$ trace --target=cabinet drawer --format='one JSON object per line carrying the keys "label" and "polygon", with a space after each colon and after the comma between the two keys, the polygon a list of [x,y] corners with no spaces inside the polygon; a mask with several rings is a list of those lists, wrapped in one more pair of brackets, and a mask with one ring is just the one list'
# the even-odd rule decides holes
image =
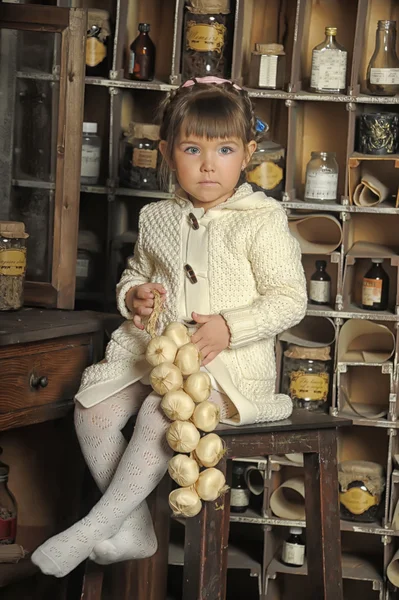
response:
{"label": "cabinet drawer", "polygon": [[71,344],[51,351],[44,351],[18,357],[0,359],[0,414],[8,413],[12,411],[36,407],[52,403],[61,402],[73,398],[78,389],[82,373],[85,367],[91,363],[91,345],[75,345]]}

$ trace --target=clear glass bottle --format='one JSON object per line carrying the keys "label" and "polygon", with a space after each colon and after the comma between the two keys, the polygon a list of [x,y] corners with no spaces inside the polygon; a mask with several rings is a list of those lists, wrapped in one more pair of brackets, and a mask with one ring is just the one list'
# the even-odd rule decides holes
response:
{"label": "clear glass bottle", "polygon": [[312,52],[311,80],[310,87],[311,91],[321,93],[344,93],[346,88],[347,50],[336,41],[337,27],[325,27],[325,40],[314,48]]}
{"label": "clear glass bottle", "polygon": [[95,185],[98,183],[100,174],[101,152],[101,139],[97,134],[97,123],[88,122],[84,122],[83,125],[82,150],[81,163],[81,183],[88,185]]}
{"label": "clear glass bottle", "polygon": [[302,528],[298,527],[290,527],[289,530],[290,536],[283,542],[282,557],[282,562],[288,566],[299,567],[303,565],[305,560],[305,544],[302,538]]}
{"label": "clear glass bottle", "polygon": [[315,261],[316,270],[311,277],[309,288],[309,302],[313,304],[322,305],[327,305],[330,303],[331,287],[331,278],[326,271],[326,261],[322,260]]}
{"label": "clear glass bottle", "polygon": [[399,92],[399,59],[396,53],[396,21],[384,20],[380,20],[377,25],[375,50],[370,60],[367,71],[367,88],[371,94],[376,95],[393,96]]}
{"label": "clear glass bottle", "polygon": [[382,267],[383,259],[381,258],[371,258],[372,265],[363,278],[362,289],[362,308],[366,310],[371,310],[382,311],[388,309],[389,289],[389,276]]}
{"label": "clear glass bottle", "polygon": [[[0,545],[11,544],[15,543],[17,524],[17,506],[16,501],[8,486],[9,466],[0,461]],[[2,449],[0,449],[0,454],[2,453]]]}
{"label": "clear glass bottle", "polygon": [[249,183],[253,183],[262,188],[267,195],[281,201],[283,195],[285,178],[285,149],[279,144],[270,140],[264,140],[259,143],[256,150],[253,154],[246,171],[246,178]]}
{"label": "clear glass bottle", "polygon": [[245,480],[245,467],[239,463],[233,462],[232,473],[232,483],[230,492],[230,508],[231,512],[242,513],[248,509],[250,497],[250,493]]}
{"label": "clear glass bottle", "polygon": [[338,174],[339,168],[336,159],[336,154],[332,152],[311,152],[311,159],[307,165],[306,174],[305,201],[312,202],[328,202],[337,200]]}
{"label": "clear glass bottle", "polygon": [[140,23],[138,28],[139,34],[132,43],[130,47],[129,66],[128,70],[130,80],[150,81],[154,79],[155,69],[155,63],[156,49],[154,44],[149,35],[150,29],[150,24],[146,23]]}

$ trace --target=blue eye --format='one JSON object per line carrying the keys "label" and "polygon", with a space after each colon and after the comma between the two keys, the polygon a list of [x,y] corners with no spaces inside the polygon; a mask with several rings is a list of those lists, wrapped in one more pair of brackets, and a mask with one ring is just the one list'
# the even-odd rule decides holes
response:
{"label": "blue eye", "polygon": [[200,152],[199,148],[195,147],[188,147],[185,149],[185,153],[192,154],[198,154]]}
{"label": "blue eye", "polygon": [[224,155],[227,155],[234,151],[233,150],[231,147],[229,147],[225,146],[220,149],[220,153]]}

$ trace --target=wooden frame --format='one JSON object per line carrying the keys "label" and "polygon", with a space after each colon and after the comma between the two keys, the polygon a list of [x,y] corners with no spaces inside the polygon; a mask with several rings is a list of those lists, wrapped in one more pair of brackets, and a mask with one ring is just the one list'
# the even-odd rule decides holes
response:
{"label": "wooden frame", "polygon": [[51,282],[39,282],[27,281],[25,288],[25,303],[31,305],[69,309],[74,308],[75,288],[76,254],[79,210],[80,172],[84,92],[84,67],[86,24],[86,12],[82,9],[71,9],[47,6],[0,4],[0,22],[2,28],[30,31],[61,33],[61,59],[59,79],[59,104],[56,143],[55,192],[54,215],[52,226],[53,243],[52,248]]}

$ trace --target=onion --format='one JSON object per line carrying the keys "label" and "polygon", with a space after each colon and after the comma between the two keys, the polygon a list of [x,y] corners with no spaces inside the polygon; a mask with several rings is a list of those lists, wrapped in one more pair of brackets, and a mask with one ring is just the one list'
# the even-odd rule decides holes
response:
{"label": "onion", "polygon": [[166,327],[162,335],[165,336],[172,340],[176,344],[177,348],[179,348],[184,345],[190,342],[190,337],[187,328],[182,323],[176,322],[172,322]]}
{"label": "onion", "polygon": [[223,456],[225,452],[224,444],[221,438],[216,433],[210,433],[201,438],[195,450],[194,455],[201,465],[207,467],[212,467],[216,466]]}
{"label": "onion", "polygon": [[184,454],[177,454],[168,462],[168,471],[171,478],[179,485],[183,487],[187,487],[195,484],[199,476],[199,466],[195,460]]}
{"label": "onion", "polygon": [[190,395],[194,402],[199,403],[204,401],[208,399],[211,393],[211,380],[208,374],[202,371],[191,374],[184,383],[184,390]]}
{"label": "onion", "polygon": [[161,407],[168,418],[172,420],[179,420],[184,421],[190,419],[193,414],[195,407],[195,405],[191,397],[182,390],[168,392],[163,398],[161,403]]}
{"label": "onion", "polygon": [[200,473],[197,483],[195,484],[195,488],[200,498],[206,501],[215,501],[221,494],[227,490],[226,482],[224,474],[220,470],[213,468],[209,468]]}
{"label": "onion", "polygon": [[196,491],[189,488],[180,488],[171,492],[169,496],[169,505],[173,512],[174,516],[194,517],[201,511],[202,503]]}
{"label": "onion", "polygon": [[180,370],[174,365],[172,363],[164,362],[154,368],[150,374],[150,383],[156,393],[162,396],[168,392],[180,389],[183,384],[183,379]]}
{"label": "onion", "polygon": [[205,401],[197,405],[192,416],[192,421],[199,430],[206,432],[210,432],[214,430],[219,423],[220,419],[220,409],[217,405],[212,402]]}
{"label": "onion", "polygon": [[167,442],[172,449],[177,452],[189,453],[195,450],[200,440],[200,434],[193,423],[186,421],[174,421],[169,427],[166,434]]}
{"label": "onion", "polygon": [[149,343],[147,347],[146,354],[146,359],[152,366],[156,366],[162,363],[166,362],[173,363],[175,359],[177,351],[177,346],[172,340],[165,336],[155,336]]}
{"label": "onion", "polygon": [[190,342],[179,348],[175,360],[175,364],[180,370],[183,376],[187,376],[199,371],[201,362],[200,354],[197,348],[194,344]]}

